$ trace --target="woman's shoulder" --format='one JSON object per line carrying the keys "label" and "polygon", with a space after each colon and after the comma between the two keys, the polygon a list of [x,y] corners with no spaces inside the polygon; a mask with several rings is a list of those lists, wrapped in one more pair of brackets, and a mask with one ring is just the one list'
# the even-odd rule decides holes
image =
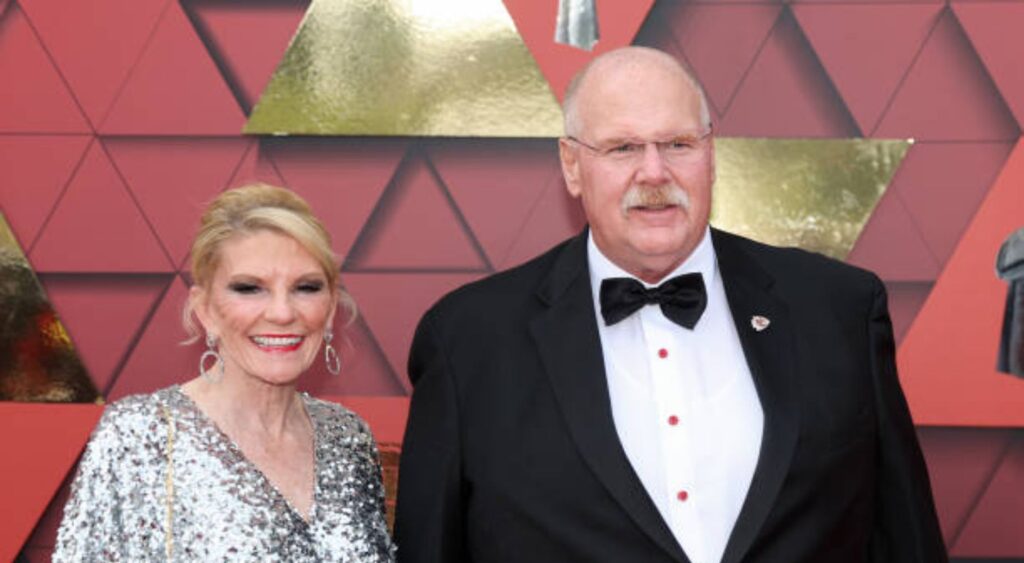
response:
{"label": "woman's shoulder", "polygon": [[367,428],[366,422],[354,412],[342,405],[338,403],[317,398],[303,392],[303,397],[309,413],[311,417],[316,417],[318,421],[328,421],[336,425],[358,428]]}
{"label": "woman's shoulder", "polygon": [[140,439],[156,434],[152,432],[153,425],[164,419],[162,409],[164,405],[173,405],[177,386],[172,386],[150,393],[129,395],[107,404],[95,432],[100,433],[113,431],[125,438],[136,433]]}
{"label": "woman's shoulder", "polygon": [[359,415],[340,404],[316,398],[306,394],[302,394],[309,414],[313,420],[318,431],[336,438],[364,439],[373,440],[369,426]]}

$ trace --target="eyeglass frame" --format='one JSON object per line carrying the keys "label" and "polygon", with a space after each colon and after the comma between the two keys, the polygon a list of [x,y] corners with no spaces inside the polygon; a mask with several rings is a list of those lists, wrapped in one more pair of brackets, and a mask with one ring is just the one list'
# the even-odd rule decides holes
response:
{"label": "eyeglass frame", "polygon": [[[653,144],[660,157],[665,159],[667,146],[685,136],[685,133],[663,141],[642,140],[638,139],[632,140],[624,140],[606,149],[602,149],[589,144],[572,135],[567,135],[562,138],[573,142],[591,151],[598,157],[614,161],[619,160],[624,161],[641,156],[646,152],[646,146]],[[714,131],[713,125],[709,124],[706,131],[690,139],[694,149],[702,149],[705,141],[713,135]],[[624,146],[635,146],[642,147],[641,151],[632,151],[621,153],[623,157],[616,157],[613,151]]]}

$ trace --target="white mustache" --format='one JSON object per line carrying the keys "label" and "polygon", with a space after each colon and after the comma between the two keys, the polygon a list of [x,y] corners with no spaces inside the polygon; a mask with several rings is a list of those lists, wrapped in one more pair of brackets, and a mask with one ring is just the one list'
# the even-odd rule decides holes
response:
{"label": "white mustache", "polygon": [[688,193],[675,184],[668,184],[660,186],[644,186],[634,185],[630,187],[624,195],[621,202],[621,209],[624,214],[631,208],[640,207],[657,207],[674,205],[681,207],[685,210],[689,210],[690,202]]}

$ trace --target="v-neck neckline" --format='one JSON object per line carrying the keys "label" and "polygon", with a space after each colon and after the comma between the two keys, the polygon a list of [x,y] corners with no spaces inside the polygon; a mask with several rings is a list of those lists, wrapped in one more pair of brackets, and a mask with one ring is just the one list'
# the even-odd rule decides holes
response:
{"label": "v-neck neckline", "polygon": [[314,523],[320,499],[321,456],[320,431],[316,418],[312,412],[308,395],[304,393],[299,393],[303,408],[311,426],[313,443],[313,483],[312,500],[307,518],[302,514],[261,469],[246,455],[238,444],[226,433],[220,427],[193,399],[184,392],[181,385],[174,385],[170,388],[179,398],[184,405],[202,425],[208,427],[218,439],[226,444],[230,452],[250,471],[255,474],[268,494],[268,500],[280,500],[291,514],[308,527]]}

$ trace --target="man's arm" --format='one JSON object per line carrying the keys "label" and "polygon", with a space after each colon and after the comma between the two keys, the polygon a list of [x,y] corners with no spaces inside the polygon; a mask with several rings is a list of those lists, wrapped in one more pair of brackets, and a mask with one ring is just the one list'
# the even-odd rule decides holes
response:
{"label": "man's arm", "polygon": [[869,561],[880,563],[944,563],[948,559],[934,505],[926,466],[904,396],[900,387],[895,362],[895,347],[885,288],[876,277],[868,329],[871,347],[878,429],[876,499]]}
{"label": "man's arm", "polygon": [[464,513],[461,474],[461,454],[457,399],[449,367],[433,324],[431,311],[421,321],[415,333],[409,361],[409,375],[414,387],[400,461],[395,531],[399,563],[456,563],[467,560],[464,542]]}

